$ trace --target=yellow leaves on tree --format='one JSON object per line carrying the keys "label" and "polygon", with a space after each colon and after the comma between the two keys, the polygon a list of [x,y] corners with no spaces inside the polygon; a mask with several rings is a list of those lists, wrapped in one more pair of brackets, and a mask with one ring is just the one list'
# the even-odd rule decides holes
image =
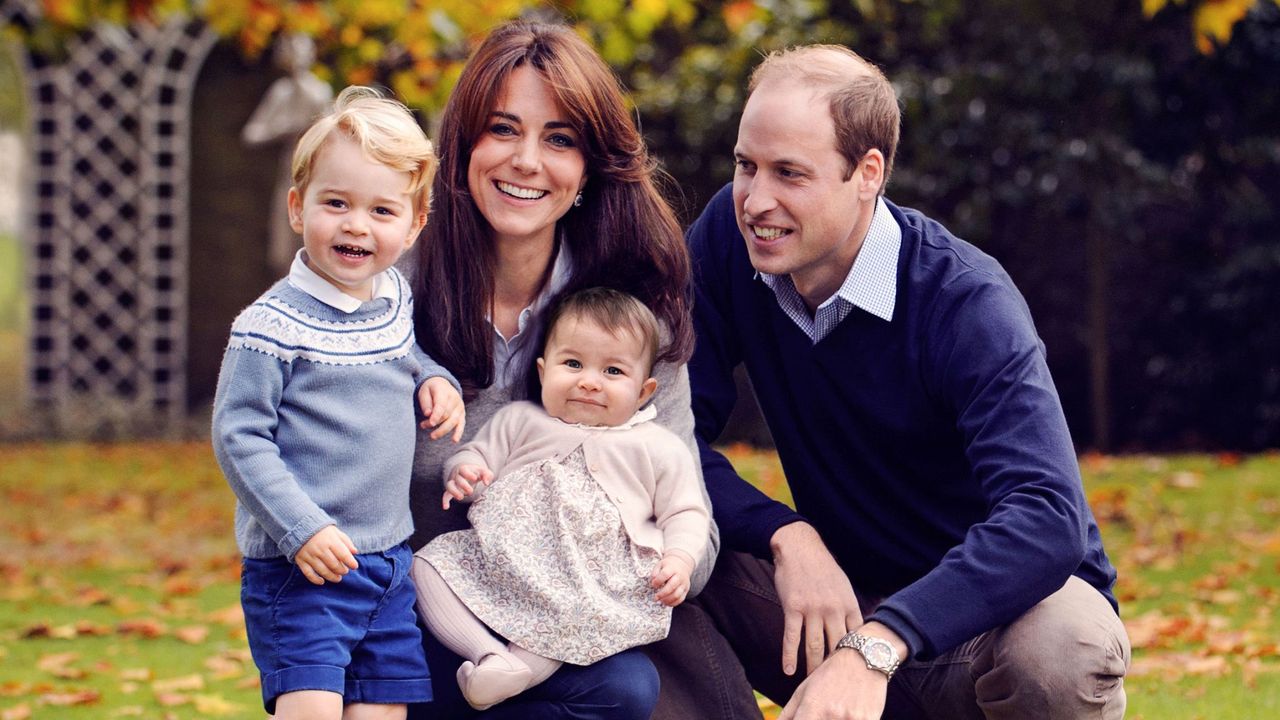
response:
{"label": "yellow leaves on tree", "polygon": [[[45,0],[34,30],[27,32],[31,44],[51,53],[76,34],[101,21],[120,25],[138,21],[157,22],[174,14],[200,18],[222,36],[231,40],[248,59],[261,58],[280,34],[301,33],[314,38],[321,59],[315,73],[336,84],[388,83],[409,106],[432,111],[442,107],[471,49],[495,24],[549,4],[538,0],[100,0],[90,3],[79,0]],[[637,49],[662,26],[686,27],[698,17],[698,4],[690,0],[568,0],[553,4],[616,65],[633,60]],[[726,22],[741,22],[766,13],[757,2],[743,0],[724,12]]]}
{"label": "yellow leaves on tree", "polygon": [[[1202,0],[1193,11],[1193,33],[1197,49],[1204,54],[1212,53],[1216,48],[1228,42],[1235,26],[1248,12],[1255,5],[1269,0]],[[1143,11],[1149,18],[1172,3],[1184,4],[1186,0],[1142,0]]]}

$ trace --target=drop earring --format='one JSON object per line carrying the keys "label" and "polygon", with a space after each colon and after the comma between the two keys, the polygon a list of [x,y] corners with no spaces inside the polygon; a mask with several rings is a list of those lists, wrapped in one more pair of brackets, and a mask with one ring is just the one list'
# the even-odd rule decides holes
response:
{"label": "drop earring", "polygon": [[580,207],[583,200],[583,196],[581,190],[576,196],[573,202],[573,207]]}

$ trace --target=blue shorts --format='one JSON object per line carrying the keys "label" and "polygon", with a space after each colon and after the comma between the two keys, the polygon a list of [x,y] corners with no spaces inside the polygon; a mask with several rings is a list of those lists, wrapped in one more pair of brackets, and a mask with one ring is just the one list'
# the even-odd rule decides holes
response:
{"label": "blue shorts", "polygon": [[413,555],[405,542],[386,551],[356,555],[359,568],[348,573],[340,582],[314,585],[286,558],[243,559],[241,597],[251,654],[260,671],[264,708],[273,715],[277,696],[303,690],[331,691],[342,695],[345,703],[399,704],[431,701],[432,693],[421,633],[416,623],[414,586],[408,577]]}

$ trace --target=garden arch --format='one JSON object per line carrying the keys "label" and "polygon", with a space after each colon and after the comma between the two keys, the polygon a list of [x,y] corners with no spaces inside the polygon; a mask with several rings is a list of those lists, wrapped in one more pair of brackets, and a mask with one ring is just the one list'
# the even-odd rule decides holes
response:
{"label": "garden arch", "polygon": [[[54,432],[111,423],[137,429],[163,429],[186,414],[188,212],[191,104],[196,77],[217,36],[202,22],[177,17],[160,25],[100,25],[68,43],[64,57],[53,59],[28,50],[24,58],[30,124],[28,230],[31,322],[27,383],[28,401],[54,424]],[[6,20],[19,23],[22,18],[13,13]]]}

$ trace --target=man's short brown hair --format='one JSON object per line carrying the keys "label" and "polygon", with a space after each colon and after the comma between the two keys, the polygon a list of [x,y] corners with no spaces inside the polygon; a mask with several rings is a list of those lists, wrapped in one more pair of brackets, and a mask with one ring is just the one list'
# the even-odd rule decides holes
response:
{"label": "man's short brown hair", "polygon": [[753,93],[761,83],[772,80],[796,80],[811,86],[826,96],[835,129],[837,149],[847,162],[846,180],[850,177],[867,152],[874,148],[880,150],[885,159],[884,178],[880,189],[882,194],[890,176],[899,138],[901,115],[895,90],[883,73],[874,65],[844,46],[817,44],[791,48],[770,53],[752,73],[748,88]]}

